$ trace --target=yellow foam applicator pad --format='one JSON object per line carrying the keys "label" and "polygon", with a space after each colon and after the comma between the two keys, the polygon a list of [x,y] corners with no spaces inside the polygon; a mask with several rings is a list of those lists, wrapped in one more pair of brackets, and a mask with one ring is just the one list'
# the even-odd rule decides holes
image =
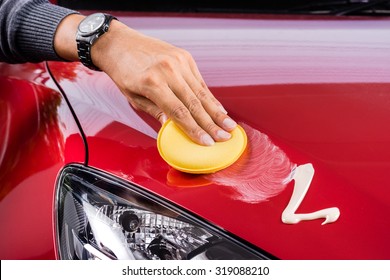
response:
{"label": "yellow foam applicator pad", "polygon": [[239,125],[231,132],[232,136],[228,141],[222,142],[217,142],[211,146],[206,146],[200,145],[192,141],[175,123],[170,120],[168,120],[161,129],[158,134],[157,143],[158,149],[161,156],[170,166],[180,171],[188,173],[200,174],[213,173],[229,166],[237,160],[245,150],[247,143],[247,137],[243,128]]}

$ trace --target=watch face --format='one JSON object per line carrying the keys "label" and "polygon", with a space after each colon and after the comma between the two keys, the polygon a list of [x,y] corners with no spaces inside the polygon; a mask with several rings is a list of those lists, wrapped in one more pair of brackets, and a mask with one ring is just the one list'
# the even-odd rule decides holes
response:
{"label": "watch face", "polygon": [[90,15],[83,20],[80,24],[79,27],[79,31],[85,36],[93,34],[96,31],[102,26],[105,20],[105,18],[104,14],[100,13],[96,13],[98,14],[94,14]]}

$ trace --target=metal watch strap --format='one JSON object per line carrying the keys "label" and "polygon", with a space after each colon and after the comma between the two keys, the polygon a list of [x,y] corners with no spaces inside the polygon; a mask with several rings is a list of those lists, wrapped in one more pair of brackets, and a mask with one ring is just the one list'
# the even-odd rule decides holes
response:
{"label": "metal watch strap", "polygon": [[77,47],[78,55],[79,59],[82,64],[90,69],[97,71],[101,71],[100,69],[93,64],[91,56],[91,50],[92,46],[96,39],[97,39],[102,35],[108,31],[111,21],[118,18],[111,15],[105,14],[105,21],[103,26],[102,27],[103,29],[98,33],[96,33],[95,37],[83,38],[81,35],[80,38],[77,34]]}
{"label": "metal watch strap", "polygon": [[79,59],[82,64],[90,69],[97,71],[101,71],[100,69],[93,64],[91,57],[91,46],[88,42],[82,41],[77,41],[77,46]]}

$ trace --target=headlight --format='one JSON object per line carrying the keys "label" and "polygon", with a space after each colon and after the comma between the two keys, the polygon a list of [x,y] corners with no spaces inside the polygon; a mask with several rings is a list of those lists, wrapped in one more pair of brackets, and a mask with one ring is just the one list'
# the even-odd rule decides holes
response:
{"label": "headlight", "polygon": [[61,172],[57,185],[56,202],[56,231],[58,252],[61,259],[187,259],[268,259],[264,254],[231,236],[227,233],[192,215],[166,201],[127,182],[93,169],[78,165],[70,165]]}

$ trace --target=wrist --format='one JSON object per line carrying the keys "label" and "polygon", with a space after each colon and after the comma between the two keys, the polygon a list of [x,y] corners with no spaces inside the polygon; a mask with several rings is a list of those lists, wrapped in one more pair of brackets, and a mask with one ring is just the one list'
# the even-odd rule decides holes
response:
{"label": "wrist", "polygon": [[58,56],[65,60],[72,61],[79,61],[77,50],[77,44],[75,39],[76,37],[77,30],[79,23],[86,17],[78,14],[72,14],[65,17],[60,23],[57,28],[54,38],[54,49]]}
{"label": "wrist", "polygon": [[119,40],[124,40],[126,37],[125,33],[130,29],[124,24],[117,20],[112,20],[109,28],[107,32],[103,35],[92,45],[91,50],[91,56],[93,64],[99,68],[106,72],[115,64],[115,60],[121,52],[118,47],[120,46]]}
{"label": "wrist", "polygon": [[92,47],[95,43],[104,38],[107,32],[109,31],[112,21],[116,19],[114,16],[108,14],[100,13],[95,13],[88,16],[81,21],[78,27],[76,38],[78,55],[79,59],[82,64],[90,69],[100,71],[101,69],[95,65],[92,59]]}

